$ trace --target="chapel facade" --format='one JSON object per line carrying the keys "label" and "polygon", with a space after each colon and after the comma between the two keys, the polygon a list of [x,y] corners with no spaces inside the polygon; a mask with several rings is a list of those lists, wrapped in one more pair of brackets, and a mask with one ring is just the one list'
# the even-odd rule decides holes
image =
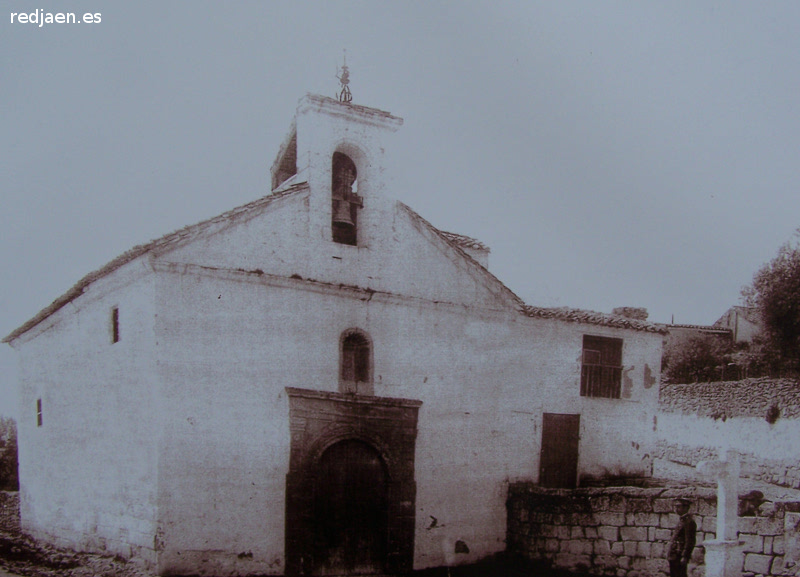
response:
{"label": "chapel facade", "polygon": [[403,120],[381,110],[309,94],[303,98],[272,168],[272,189],[266,197],[132,249],[89,276],[5,339],[20,355],[22,412],[19,427],[22,529],[43,541],[143,560],[157,574],[244,575],[402,574],[413,569],[472,562],[505,549],[507,484],[521,479],[567,489],[592,476],[651,474],[663,330],[645,321],[570,309],[528,307],[488,270],[488,248],[476,240],[439,230],[401,202],[403,194],[387,181],[384,149]]}

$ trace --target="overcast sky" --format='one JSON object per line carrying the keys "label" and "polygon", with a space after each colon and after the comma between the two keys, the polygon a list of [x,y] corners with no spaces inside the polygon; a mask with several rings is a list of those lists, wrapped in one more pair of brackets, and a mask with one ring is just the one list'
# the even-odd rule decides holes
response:
{"label": "overcast sky", "polygon": [[[574,307],[609,312],[616,306],[644,306],[656,322],[711,324],[739,299],[740,290],[800,225],[800,3],[796,2],[397,2],[108,2],[104,1],[30,2],[6,1],[0,40],[0,171],[2,175],[0,332],[7,335],[87,274],[133,246],[268,194],[270,166],[289,127],[298,99],[308,92],[333,96],[339,86],[334,74],[346,48],[354,103],[388,110],[406,121],[394,138],[395,187],[389,192],[441,229],[476,237],[491,247],[490,270],[530,305]],[[10,24],[10,13],[35,10],[101,13],[100,24]],[[16,353],[5,344],[0,352],[0,415],[16,415]]]}

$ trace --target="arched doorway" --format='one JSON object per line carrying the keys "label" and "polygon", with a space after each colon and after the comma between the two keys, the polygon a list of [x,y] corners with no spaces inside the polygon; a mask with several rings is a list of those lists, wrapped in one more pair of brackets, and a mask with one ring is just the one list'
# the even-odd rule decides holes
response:
{"label": "arched doorway", "polygon": [[289,469],[286,480],[286,576],[313,575],[406,574],[413,569],[416,485],[414,478],[415,447],[418,412],[422,401],[286,388],[289,399],[291,443]]}
{"label": "arched doorway", "polygon": [[315,560],[312,570],[314,575],[351,575],[384,573],[386,564],[388,525],[388,478],[385,464],[378,451],[368,444],[360,440],[350,439],[336,443],[326,450],[320,459],[314,485],[313,521]]}

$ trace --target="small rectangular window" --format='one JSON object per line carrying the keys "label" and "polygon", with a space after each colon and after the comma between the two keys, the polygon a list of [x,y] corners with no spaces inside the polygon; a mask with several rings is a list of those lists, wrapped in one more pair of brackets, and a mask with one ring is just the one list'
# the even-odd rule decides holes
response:
{"label": "small rectangular window", "polygon": [[582,371],[580,396],[611,398],[620,398],[622,369],[622,339],[584,335],[583,340]]}
{"label": "small rectangular window", "polygon": [[37,426],[40,427],[42,426],[43,422],[42,399],[40,397],[37,401],[36,405],[37,409]]}
{"label": "small rectangular window", "polygon": [[111,321],[112,339],[112,343],[117,343],[120,339],[119,314],[119,307],[113,307],[111,313]]}

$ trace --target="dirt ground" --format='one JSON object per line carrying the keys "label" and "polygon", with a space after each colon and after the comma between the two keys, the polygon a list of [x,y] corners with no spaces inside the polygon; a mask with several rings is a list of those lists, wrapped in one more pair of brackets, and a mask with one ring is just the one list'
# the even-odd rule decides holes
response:
{"label": "dirt ground", "polygon": [[12,574],[27,577],[151,577],[148,573],[144,572],[134,564],[120,558],[69,551],[35,543],[21,533],[19,519],[19,501],[17,492],[0,492],[0,569]]}
{"label": "dirt ground", "polygon": [[[17,492],[0,492],[0,577],[5,571],[13,575],[28,577],[153,577],[136,565],[118,557],[76,552],[38,544],[21,533],[19,521],[19,501]],[[498,556],[473,565],[451,568],[439,568],[417,571],[410,577],[571,577],[570,573],[553,571],[524,562],[514,561]]]}

